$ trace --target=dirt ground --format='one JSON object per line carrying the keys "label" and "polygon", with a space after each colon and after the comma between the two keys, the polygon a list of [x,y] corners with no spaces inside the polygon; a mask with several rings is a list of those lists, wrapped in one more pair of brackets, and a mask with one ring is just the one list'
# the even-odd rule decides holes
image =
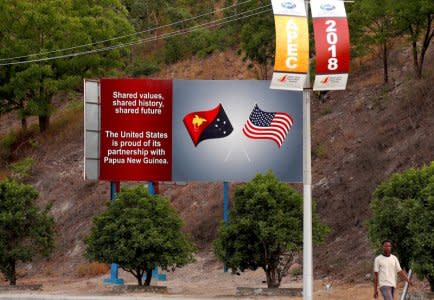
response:
{"label": "dirt ground", "polygon": [[[156,298],[195,298],[200,299],[209,298],[230,299],[234,298],[251,299],[288,299],[288,297],[236,297],[236,287],[266,287],[264,274],[262,270],[244,272],[239,275],[223,272],[223,266],[217,261],[211,258],[210,252],[202,252],[197,255],[194,263],[166,274],[167,282],[153,281],[151,285],[168,287],[168,295],[155,295]],[[80,278],[73,274],[68,275],[56,276],[33,275],[18,280],[18,284],[43,284],[43,290],[38,292],[30,292],[34,296],[48,295],[89,296],[111,296],[115,295],[109,286],[103,286],[103,279],[109,275],[85,278]],[[333,281],[325,278],[315,280],[314,287],[314,300],[373,300],[372,283],[368,280],[358,283],[347,283],[340,281]],[[302,288],[302,276],[289,276],[284,278],[281,288]],[[119,277],[124,279],[126,284],[137,285],[135,278],[130,274],[120,270]],[[417,282],[413,290],[421,290],[427,288],[423,283]],[[129,295],[149,297],[153,294],[140,294],[136,293]],[[0,295],[18,294],[16,292],[0,293]],[[295,300],[302,300],[302,297],[291,297]],[[402,283],[397,290],[402,292]],[[29,295],[29,291],[22,291],[23,294]],[[121,294],[125,297],[129,294]]]}

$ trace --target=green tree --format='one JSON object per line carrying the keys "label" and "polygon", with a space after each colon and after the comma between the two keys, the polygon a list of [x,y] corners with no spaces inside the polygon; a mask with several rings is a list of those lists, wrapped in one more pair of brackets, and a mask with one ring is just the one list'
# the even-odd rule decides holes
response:
{"label": "green tree", "polygon": [[32,186],[19,183],[9,179],[0,181],[0,270],[5,276],[11,285],[16,285],[16,265],[19,261],[24,262],[31,262],[33,257],[39,253],[48,258],[54,246],[53,233],[54,219],[48,214],[49,206],[42,210],[36,206],[34,202],[38,197],[38,193]]}
{"label": "green tree", "polygon": [[379,54],[383,62],[383,78],[385,84],[389,81],[389,73],[388,69],[389,63],[389,53],[393,45],[393,40],[400,32],[395,19],[392,14],[392,8],[394,4],[394,1],[388,0],[383,1],[371,0],[361,0],[354,3],[350,6],[350,10],[349,16],[351,35],[353,43],[353,49],[355,53],[363,54],[369,51],[377,52],[377,47],[380,49]]}
{"label": "green tree", "polygon": [[[302,196],[285,183],[279,182],[273,174],[270,172],[264,175],[258,174],[253,180],[235,189],[234,206],[230,213],[228,224],[221,224],[218,237],[214,243],[214,250],[219,259],[235,272],[237,270],[244,271],[248,269],[253,270],[261,268],[265,271],[268,288],[276,288],[280,286],[282,278],[286,276],[296,254],[302,250],[303,240],[302,229],[303,225]],[[322,241],[329,231],[328,227],[319,222],[318,217],[314,212],[313,217],[313,238],[315,242]]]}
{"label": "green tree", "polygon": [[143,285],[142,277],[146,274],[145,285],[149,285],[152,278],[152,269],[157,266],[167,270],[183,266],[192,261],[195,248],[181,230],[182,222],[175,210],[170,204],[168,199],[155,195],[150,195],[142,184],[134,188],[125,188],[119,193],[116,201],[110,202],[107,210],[94,218],[92,230],[85,240],[87,246],[86,255],[90,260],[106,263],[116,263],[124,270],[136,277],[139,285]]}
{"label": "green tree", "polygon": [[413,208],[412,212],[413,218],[409,225],[410,232],[414,234],[414,243],[413,262],[412,266],[419,277],[425,277],[429,281],[432,293],[434,290],[434,211],[434,176],[432,176],[429,183],[422,193],[422,197],[421,201],[415,201],[413,204]]}
{"label": "green tree", "polygon": [[[23,13],[26,9],[28,3],[24,1],[0,1],[0,18],[3,22],[0,22],[0,58],[6,57],[10,55],[16,56],[16,53],[20,53],[25,47],[24,43],[21,41],[14,40],[14,33],[17,28],[18,21],[23,18]],[[16,95],[15,92],[21,93],[21,89],[14,90],[14,86],[10,84],[14,74],[14,69],[10,66],[3,67],[0,67],[0,114],[16,111],[21,122],[23,131],[26,131],[27,127],[27,116],[31,113],[26,109],[27,103],[27,99],[21,95]],[[0,61],[1,64],[4,61]]]}
{"label": "green tree", "polygon": [[369,237],[375,246],[380,245],[382,240],[389,239],[393,241],[394,250],[399,256],[402,265],[406,270],[413,266],[420,278],[426,277],[430,283],[432,291],[434,288],[434,262],[433,258],[434,248],[434,233],[432,229],[434,209],[433,206],[434,190],[433,186],[434,180],[434,162],[430,165],[419,169],[410,169],[400,174],[396,174],[378,186],[373,195],[373,199],[371,205],[373,215],[369,222]]}
{"label": "green tree", "polygon": [[[85,44],[90,44],[134,31],[126,16],[127,12],[118,0],[93,1],[77,0],[31,0],[15,1],[1,0],[0,5],[7,13],[7,27],[0,27],[0,58],[20,57],[15,59],[0,61],[6,63],[37,59],[41,59],[95,49],[97,46],[89,46],[63,51],[58,50]],[[49,125],[50,116],[52,112],[52,100],[58,91],[67,89],[79,85],[83,77],[100,76],[110,68],[122,66],[121,54],[125,49],[99,53],[91,53],[87,55],[30,63],[0,66],[0,98],[12,109],[16,107],[16,102],[20,103],[18,108],[30,113],[39,117],[40,132],[45,131]],[[98,47],[109,46],[126,40],[119,39],[115,41],[97,45]]]}
{"label": "green tree", "polygon": [[[273,15],[271,14],[262,14],[248,18],[243,22],[240,33],[240,51],[243,55],[245,61],[250,60],[249,68],[255,68],[259,79],[268,79],[268,70],[274,61],[275,43],[275,32]],[[243,6],[243,10],[251,9],[263,6],[270,3],[269,1],[261,0],[254,0]]]}
{"label": "green tree", "polygon": [[400,0],[393,1],[393,15],[399,23],[403,31],[407,33],[412,46],[412,53],[414,69],[417,77],[422,78],[425,59],[426,54],[434,35],[434,28],[433,24],[434,14],[434,2],[431,0],[414,0],[410,1]]}

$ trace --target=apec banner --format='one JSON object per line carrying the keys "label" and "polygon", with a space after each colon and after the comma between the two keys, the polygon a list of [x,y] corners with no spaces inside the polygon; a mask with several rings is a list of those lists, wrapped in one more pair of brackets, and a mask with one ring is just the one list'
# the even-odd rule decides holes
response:
{"label": "apec banner", "polygon": [[345,90],[347,84],[350,59],[350,49],[349,32],[345,9],[343,1],[329,0],[311,0],[311,7],[315,38],[316,62],[316,75],[313,90]]}
{"label": "apec banner", "polygon": [[275,20],[276,40],[275,62],[274,71],[270,87],[271,89],[294,90],[303,90],[309,66],[309,42],[307,17],[304,0],[272,0],[273,11]]}
{"label": "apec banner", "polygon": [[[100,81],[100,109],[101,121],[99,131],[99,145],[93,145],[96,136],[93,129],[88,131],[87,123],[94,118],[98,118],[98,112],[86,112],[85,123],[86,133],[85,144],[85,178],[118,181],[248,181],[259,172],[273,171],[280,180],[294,182],[302,182],[302,93],[269,90],[270,81],[216,81],[105,79]],[[98,93],[90,91],[95,88],[94,82],[85,82],[86,100]],[[86,101],[85,111],[88,104],[91,100]]]}

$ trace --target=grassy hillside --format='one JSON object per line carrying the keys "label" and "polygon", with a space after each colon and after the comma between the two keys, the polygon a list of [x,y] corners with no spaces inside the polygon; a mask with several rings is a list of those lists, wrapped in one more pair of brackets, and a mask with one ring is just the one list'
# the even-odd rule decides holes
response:
{"label": "grassy hillside", "polygon": [[[426,77],[418,81],[408,74],[411,70],[409,48],[400,48],[394,52],[391,69],[391,82],[387,85],[382,85],[381,62],[374,55],[354,62],[347,91],[330,92],[324,104],[313,96],[312,113],[313,194],[318,206],[318,211],[323,221],[331,226],[333,231],[325,243],[314,250],[316,275],[327,277],[362,280],[364,274],[370,272],[374,250],[367,239],[366,222],[370,215],[369,205],[371,195],[377,184],[392,174],[410,167],[419,166],[434,160],[434,106],[433,102],[434,58],[432,49],[427,58]],[[56,221],[56,249],[49,262],[38,260],[32,265],[21,266],[19,271],[30,275],[41,271],[48,276],[77,276],[80,267],[85,261],[82,256],[84,249],[82,239],[89,230],[92,216],[104,210],[109,197],[109,185],[105,182],[91,182],[83,180],[83,133],[82,94],[78,93],[59,95],[51,129],[42,136],[31,124],[29,132],[24,135],[18,133],[19,126],[14,115],[1,115],[0,129],[2,150],[8,145],[8,155],[4,156],[0,176],[11,175],[11,163],[30,157],[33,161],[26,180],[40,191],[40,204],[53,202],[52,212]],[[169,197],[184,219],[187,230],[202,249],[208,249],[216,233],[217,226],[222,217],[222,183],[190,183],[182,186],[162,185],[161,191]],[[235,50],[215,51],[204,59],[194,56],[166,67],[151,76],[157,78],[202,79],[251,79],[256,77],[255,73],[247,67]],[[73,99],[65,105],[64,98]],[[217,264],[212,257],[209,263]],[[34,125],[37,120],[30,120]]]}

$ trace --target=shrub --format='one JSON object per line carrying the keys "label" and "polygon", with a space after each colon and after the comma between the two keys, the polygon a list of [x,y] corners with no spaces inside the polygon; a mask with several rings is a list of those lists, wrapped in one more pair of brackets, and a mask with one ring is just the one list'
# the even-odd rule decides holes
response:
{"label": "shrub", "polygon": [[[282,278],[288,275],[289,268],[293,262],[296,254],[302,249],[303,241],[302,233],[303,229],[302,196],[285,183],[279,182],[273,174],[270,172],[264,175],[259,174],[249,182],[238,187],[235,192],[234,206],[230,213],[229,223],[220,225],[218,237],[214,243],[214,250],[218,258],[235,272],[262,268],[266,274],[268,288],[276,288],[280,286]],[[313,238],[315,242],[322,241],[329,231],[328,227],[320,223],[314,210],[313,217]]]}
{"label": "shrub", "polygon": [[12,173],[12,178],[16,180],[20,181],[24,180],[31,175],[32,170],[34,162],[32,158],[28,157],[24,159],[15,163],[9,164],[9,168]]}
{"label": "shrub", "polygon": [[157,266],[169,271],[193,261],[195,248],[181,230],[182,222],[176,211],[170,204],[168,199],[155,195],[150,195],[142,184],[134,188],[125,188],[119,193],[116,201],[111,201],[107,210],[94,218],[92,230],[85,240],[86,246],[86,255],[88,259],[103,263],[116,263],[124,270],[132,274],[138,280],[138,284],[142,285],[143,274],[146,274],[145,285],[149,285],[152,278],[152,270]]}

